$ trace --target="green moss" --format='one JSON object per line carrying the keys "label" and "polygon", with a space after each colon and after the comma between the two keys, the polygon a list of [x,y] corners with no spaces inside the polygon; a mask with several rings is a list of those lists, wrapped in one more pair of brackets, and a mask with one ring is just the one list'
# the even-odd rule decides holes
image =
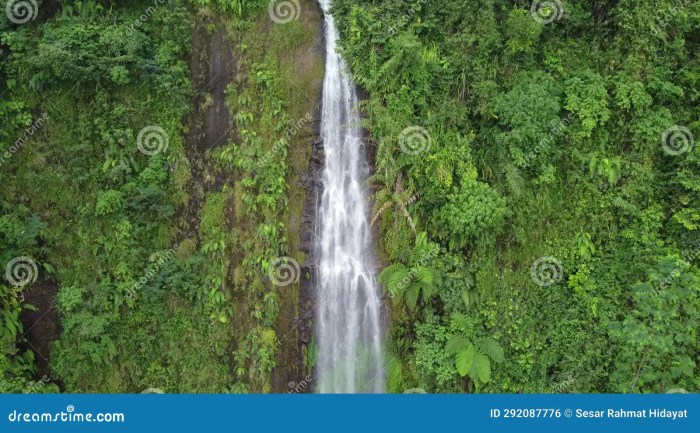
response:
{"label": "green moss", "polygon": [[202,216],[200,226],[200,232],[203,239],[208,240],[219,236],[224,232],[227,225],[226,204],[227,195],[222,192],[208,194],[205,200],[202,211]]}

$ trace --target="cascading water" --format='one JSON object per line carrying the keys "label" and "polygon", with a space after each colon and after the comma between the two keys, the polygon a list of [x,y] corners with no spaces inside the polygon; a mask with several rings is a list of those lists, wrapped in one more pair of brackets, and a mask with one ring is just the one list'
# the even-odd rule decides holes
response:
{"label": "cascading water", "polygon": [[323,194],[318,216],[317,244],[319,261],[317,289],[316,332],[318,347],[317,370],[319,379],[316,391],[322,393],[378,393],[384,391],[384,383],[380,292],[372,264],[373,250],[371,233],[369,228],[364,184],[368,174],[354,84],[346,77],[344,61],[336,51],[337,35],[333,18],[328,12],[330,0],[319,0],[325,14],[326,66],[323,88],[321,133],[325,151],[325,166],[323,174]]}

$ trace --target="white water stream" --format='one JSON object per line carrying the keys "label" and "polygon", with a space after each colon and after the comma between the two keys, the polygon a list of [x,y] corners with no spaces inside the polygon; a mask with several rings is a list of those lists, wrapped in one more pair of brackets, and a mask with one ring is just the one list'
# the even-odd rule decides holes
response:
{"label": "white water stream", "polygon": [[328,12],[330,0],[319,0],[325,12],[326,65],[323,88],[321,133],[324,144],[325,160],[322,201],[318,210],[316,242],[319,261],[317,291],[316,295],[318,300],[315,325],[318,351],[317,366],[318,380],[316,391],[322,393],[378,393],[385,391],[384,364],[382,347],[381,298],[373,266],[373,243],[368,221],[366,189],[364,183],[368,175],[368,169],[360,124],[355,87],[346,74],[344,61],[336,51],[337,33],[333,18]]}

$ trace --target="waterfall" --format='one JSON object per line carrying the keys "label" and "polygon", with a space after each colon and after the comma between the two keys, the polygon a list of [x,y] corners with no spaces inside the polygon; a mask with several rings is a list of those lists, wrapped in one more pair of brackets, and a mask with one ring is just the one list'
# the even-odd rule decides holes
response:
{"label": "waterfall", "polygon": [[319,0],[325,14],[326,66],[323,87],[321,133],[324,145],[325,163],[323,174],[323,192],[317,219],[316,246],[319,260],[318,265],[316,321],[315,325],[318,351],[316,367],[319,378],[316,391],[322,393],[379,393],[384,391],[384,362],[382,350],[381,301],[373,263],[373,244],[369,226],[365,182],[369,173],[362,136],[355,87],[346,74],[344,61],[336,51],[337,33],[333,18],[328,12],[330,0]]}

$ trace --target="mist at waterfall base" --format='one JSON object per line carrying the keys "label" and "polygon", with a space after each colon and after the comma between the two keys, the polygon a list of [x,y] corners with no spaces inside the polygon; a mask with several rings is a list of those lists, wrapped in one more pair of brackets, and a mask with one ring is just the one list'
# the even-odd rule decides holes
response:
{"label": "mist at waterfall base", "polygon": [[380,393],[385,391],[384,357],[382,349],[381,298],[373,264],[373,243],[368,221],[365,183],[368,172],[357,105],[358,101],[354,85],[347,77],[343,60],[336,51],[337,35],[334,20],[328,12],[330,0],[319,0],[325,14],[326,68],[323,87],[321,135],[324,143],[325,163],[323,174],[323,193],[317,216],[316,243],[318,257],[317,304],[315,315],[315,331],[317,342],[317,355],[316,366],[318,378],[315,391],[321,393]]}

